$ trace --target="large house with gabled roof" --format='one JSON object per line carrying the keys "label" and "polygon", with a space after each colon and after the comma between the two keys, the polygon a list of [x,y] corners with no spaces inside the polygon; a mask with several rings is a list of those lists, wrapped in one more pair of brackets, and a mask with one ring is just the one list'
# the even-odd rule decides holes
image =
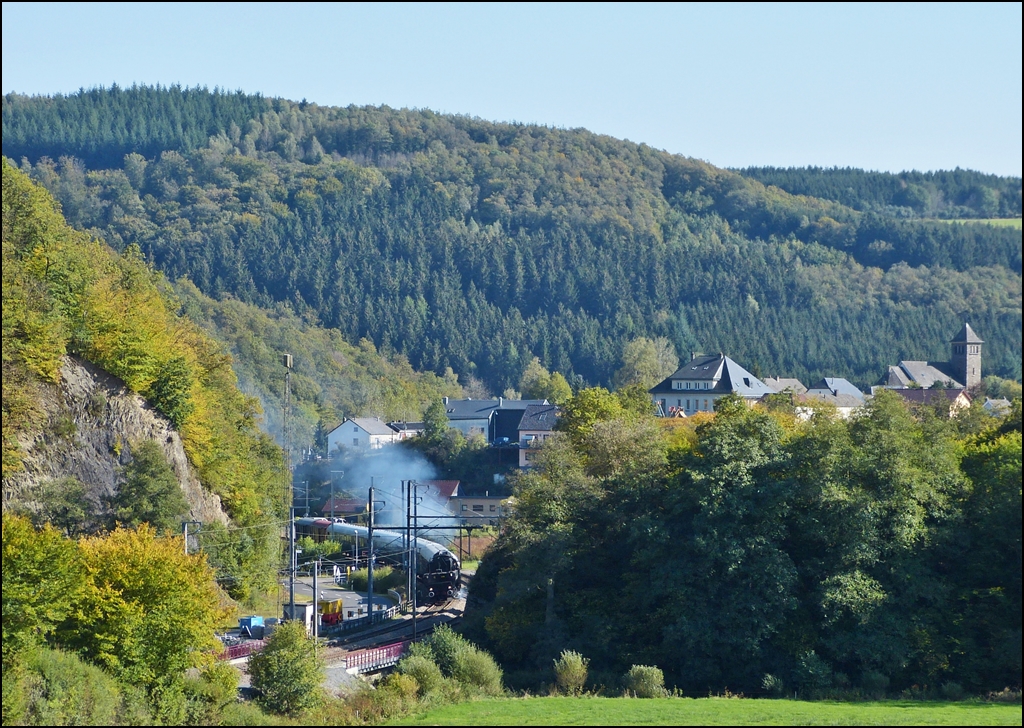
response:
{"label": "large house with gabled roof", "polygon": [[689,416],[698,412],[713,412],[716,400],[730,394],[736,394],[752,405],[765,395],[775,393],[772,389],[729,357],[721,353],[714,355],[694,355],[691,360],[649,391],[660,416]]}

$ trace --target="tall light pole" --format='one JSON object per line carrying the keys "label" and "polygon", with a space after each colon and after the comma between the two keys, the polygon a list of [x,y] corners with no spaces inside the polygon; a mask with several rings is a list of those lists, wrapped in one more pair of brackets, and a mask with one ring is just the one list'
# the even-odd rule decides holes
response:
{"label": "tall light pole", "polygon": [[290,508],[289,537],[290,550],[289,557],[289,570],[290,610],[289,615],[290,619],[294,619],[295,573],[296,558],[295,539],[295,509],[292,505]]}
{"label": "tall light pole", "polygon": [[374,501],[374,488],[371,484],[368,495],[368,537],[367,550],[368,572],[368,611],[371,625],[373,621],[374,556],[373,541],[375,506],[378,503],[386,507],[386,501]]}
{"label": "tall light pole", "polygon": [[283,445],[286,454],[288,469],[291,470],[292,464],[289,441],[288,440],[288,422],[290,411],[290,377],[293,364],[293,356],[289,353],[282,354],[282,363],[285,368],[285,387],[283,409],[282,415],[283,419],[282,433]]}
{"label": "tall light pole", "polygon": [[188,535],[189,537],[188,529],[189,525],[201,526],[201,522],[197,521],[183,521],[182,523],[184,543],[184,552],[187,557],[188,553]]}

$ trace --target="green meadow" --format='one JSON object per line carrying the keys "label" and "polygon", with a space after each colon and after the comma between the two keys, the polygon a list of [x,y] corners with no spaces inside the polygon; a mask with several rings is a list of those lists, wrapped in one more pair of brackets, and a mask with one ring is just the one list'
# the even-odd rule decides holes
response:
{"label": "green meadow", "polygon": [[542,698],[514,698],[482,700],[447,706],[396,721],[394,725],[768,725],[1022,725],[1022,706],[977,702],[932,702],[910,701],[846,702],[709,698],[692,699],[672,698],[647,700],[623,698],[584,697],[580,698],[546,697]]}
{"label": "green meadow", "polygon": [[1022,229],[1022,218],[992,218],[984,219],[980,218],[974,219],[943,219],[938,221],[951,223],[974,224],[985,224],[997,227],[1005,227],[1018,229]]}

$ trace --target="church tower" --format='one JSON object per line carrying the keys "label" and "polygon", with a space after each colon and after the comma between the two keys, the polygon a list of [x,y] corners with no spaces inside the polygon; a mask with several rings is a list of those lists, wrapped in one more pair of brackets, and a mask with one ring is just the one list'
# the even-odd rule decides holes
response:
{"label": "church tower", "polygon": [[966,322],[962,329],[951,341],[951,360],[950,364],[954,377],[968,388],[981,383],[981,349],[983,342]]}

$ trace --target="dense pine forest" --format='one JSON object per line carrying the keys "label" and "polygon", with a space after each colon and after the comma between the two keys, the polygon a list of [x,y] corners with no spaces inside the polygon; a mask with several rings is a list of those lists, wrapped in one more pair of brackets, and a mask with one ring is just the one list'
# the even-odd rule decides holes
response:
{"label": "dense pine forest", "polygon": [[797,195],[805,195],[838,202],[860,211],[871,211],[902,218],[929,217],[949,219],[994,218],[1020,218],[1022,213],[1021,182],[1017,179],[958,169],[952,171],[887,173],[848,168],[784,168],[763,167],[738,170],[741,174]]}
{"label": "dense pine forest", "polygon": [[[667,338],[682,353],[723,350],[758,373],[802,377],[841,374],[866,387],[899,358],[946,359],[948,337],[967,319],[986,341],[985,372],[1021,379],[1021,231],[1014,229],[912,219],[889,208],[908,207],[923,215],[1007,214],[1020,209],[1020,180],[957,172],[918,177],[864,175],[864,183],[846,183],[847,171],[829,171],[827,182],[792,195],[800,170],[759,180],[688,158],[580,130],[497,123],[424,111],[366,107],[335,108],[203,89],[116,87],[54,97],[3,97],[3,152],[55,195],[69,221],[122,249],[133,243],[172,280],[186,277],[206,296],[272,307],[284,304],[305,321],[337,329],[352,344],[364,338],[389,356],[402,355],[417,369],[480,378],[493,393],[515,385],[535,355],[549,368],[590,383],[610,383],[627,343],[641,336]],[[901,185],[901,180],[927,191],[942,210],[917,206],[875,188]]]}

